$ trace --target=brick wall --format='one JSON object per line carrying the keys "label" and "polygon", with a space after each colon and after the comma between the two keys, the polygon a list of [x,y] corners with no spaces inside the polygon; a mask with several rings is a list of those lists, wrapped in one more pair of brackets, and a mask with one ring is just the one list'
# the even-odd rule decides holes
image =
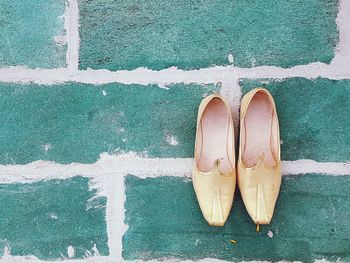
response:
{"label": "brick wall", "polygon": [[[222,262],[265,261],[350,261],[350,117],[350,1],[346,0],[214,1],[66,0],[0,0],[0,262],[116,262],[133,260]],[[218,91],[230,101],[237,126],[240,97],[255,86],[264,86],[274,95],[280,117],[283,166],[283,183],[273,222],[257,233],[237,193],[231,215],[223,228],[209,227],[201,215],[191,184],[191,169],[197,106],[202,98]]]}

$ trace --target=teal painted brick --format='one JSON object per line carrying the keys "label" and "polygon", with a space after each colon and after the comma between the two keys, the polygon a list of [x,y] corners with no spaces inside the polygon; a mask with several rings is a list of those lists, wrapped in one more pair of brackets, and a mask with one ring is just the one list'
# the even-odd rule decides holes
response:
{"label": "teal painted brick", "polygon": [[4,184],[0,185],[0,201],[1,205],[0,214],[0,254],[4,251],[4,246],[10,246],[12,255],[28,256],[31,255],[41,259],[50,260],[68,257],[67,252],[68,246],[72,246],[75,251],[75,258],[84,258],[86,250],[93,253],[92,249],[95,245],[101,255],[108,255],[107,236],[105,215],[106,197],[96,197],[97,190],[89,190],[89,179],[77,176],[73,178],[65,180],[55,180],[43,181],[27,184]]}
{"label": "teal painted brick", "polygon": [[[125,219],[128,229],[123,238],[123,259],[140,259],[144,260],[174,258],[198,260],[204,258],[214,258],[239,262],[252,260],[261,261],[298,260],[304,262],[312,262],[316,259],[350,261],[349,235],[350,227],[348,221],[350,217],[348,191],[350,187],[350,176],[337,177],[315,174],[284,177],[279,199],[276,206],[274,217],[271,224],[261,227],[261,232],[255,232],[255,226],[245,210],[240,195],[236,194],[233,209],[225,227],[212,227],[208,226],[201,214],[190,180],[176,177],[165,177],[142,179],[132,176],[126,177],[125,184],[126,188]],[[231,244],[230,239],[236,240],[238,244]],[[268,235],[270,230],[274,234],[271,239]]]}
{"label": "teal painted brick", "polygon": [[318,61],[329,63],[332,58],[338,38],[338,34],[335,20],[338,8],[338,0],[310,0],[306,1],[292,0],[282,0],[248,1],[244,0],[204,1],[155,1],[129,0],[125,1],[117,0],[79,0],[80,14],[80,34],[81,38],[80,55],[80,68],[108,69],[113,70],[146,67],[158,70],[172,66],[176,66],[183,69],[189,69],[228,64],[227,56],[231,53],[234,57],[235,64],[242,67],[247,67],[263,65],[274,65],[286,67]]}
{"label": "teal painted brick", "polygon": [[[95,162],[103,151],[111,153],[123,151],[147,152],[149,156],[160,157],[192,157],[197,109],[202,98],[216,89],[215,85],[189,85],[179,84],[170,86],[168,90],[160,88],[154,85],[147,86],[114,84],[98,86],[69,83],[64,85],[42,86],[38,85],[0,84],[0,151],[0,163],[26,163],[37,160],[50,160],[62,163],[78,162],[85,163]],[[173,145],[169,143],[173,135],[179,144]],[[102,91],[107,92],[105,97]]]}
{"label": "teal painted brick", "polygon": [[25,65],[31,68],[51,68],[65,66],[66,45],[56,45],[54,37],[56,36],[65,35],[63,15],[65,11],[65,0],[23,0],[19,1],[5,0],[0,0],[0,67],[6,66]]}
{"label": "teal painted brick", "polygon": [[331,80],[319,78],[315,80],[311,80],[300,78],[294,78],[283,81],[276,81],[270,80],[269,84],[263,84],[267,81],[257,80],[244,80],[240,82],[244,93],[253,88],[258,86],[262,86],[270,90],[275,99],[279,117],[281,130],[282,148],[282,159],[286,160],[309,159],[320,161],[333,161],[342,162],[350,160],[350,121],[348,114],[350,111],[350,81],[346,80]]}

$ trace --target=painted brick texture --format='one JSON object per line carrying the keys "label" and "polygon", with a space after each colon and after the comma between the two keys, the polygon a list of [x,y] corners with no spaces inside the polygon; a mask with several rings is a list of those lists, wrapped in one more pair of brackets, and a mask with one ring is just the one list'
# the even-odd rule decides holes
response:
{"label": "painted brick texture", "polygon": [[[53,260],[62,259],[70,257],[79,258],[84,258],[87,252],[93,254],[97,251],[102,255],[108,255],[106,224],[104,215],[106,202],[106,198],[97,196],[97,189],[89,189],[89,179],[78,176],[67,180],[53,180],[36,182],[31,184],[0,184],[0,200],[1,204],[0,215],[2,219],[0,225],[0,232],[1,240],[0,244],[2,253],[5,246],[9,247],[12,255],[30,256],[31,255],[40,259]],[[74,254],[68,255],[68,247],[74,247]]]}
{"label": "painted brick texture", "polygon": [[0,0],[0,67],[13,66],[26,66],[32,68],[47,68],[64,67],[66,64],[66,46],[64,38],[65,34],[64,24],[65,0],[37,0],[33,1],[29,0],[14,1],[10,0]]}
{"label": "painted brick texture", "polygon": [[[174,177],[166,177],[142,179],[132,176],[126,177],[126,223],[129,227],[123,238],[123,255],[125,259],[141,259],[146,260],[155,259],[174,258],[197,260],[207,258],[213,258],[231,261],[270,261],[274,262],[284,260],[291,261],[312,262],[316,259],[350,261],[350,256],[348,231],[349,201],[347,197],[350,181],[348,176],[334,178],[326,175],[311,174],[307,175],[284,177],[280,196],[272,223],[268,226],[263,226],[261,232],[257,233],[255,227],[245,209],[238,193],[236,195],[231,215],[224,227],[210,227],[203,218],[194,194],[192,182],[186,179]],[[238,244],[231,244],[230,239],[236,240]]]}
{"label": "painted brick texture", "polygon": [[101,0],[96,1],[80,0],[81,45],[80,50],[80,69],[88,68],[116,70],[121,69],[134,69],[140,67],[145,67],[157,70],[174,66],[184,69],[190,69],[229,64],[227,58],[229,54],[233,54],[235,66],[247,67],[265,65],[273,65],[287,67],[319,61],[329,63],[333,56],[338,37],[335,21],[338,1],[331,0],[291,1],[287,0],[279,1],[272,0],[264,1],[169,1],[146,1],[135,0],[123,1]]}
{"label": "painted brick texture", "polygon": [[334,161],[345,162],[350,160],[350,121],[345,112],[350,112],[350,81],[346,80],[342,80],[338,81],[319,78],[315,80],[309,80],[301,78],[291,78],[282,81],[266,80],[241,80],[241,86],[244,93],[258,86],[262,86],[268,89],[274,97],[276,104],[280,123],[282,144],[281,148],[283,160],[314,159],[313,160],[328,162]]}
{"label": "painted brick texture", "polygon": [[[0,262],[118,263],[133,260],[158,262],[191,260],[195,261],[254,262],[298,261],[309,263],[319,260],[350,262],[349,232],[350,146],[350,10],[349,0],[248,0],[197,1],[85,0],[0,0]],[[283,182],[272,223],[257,233],[237,190],[233,208],[225,227],[208,227],[199,209],[190,179],[197,112],[200,101],[209,94],[218,92],[229,100],[235,117],[239,116],[239,103],[241,96],[258,85],[267,88],[275,98],[280,122],[282,144]],[[329,164],[334,170],[324,168]]]}
{"label": "painted brick texture", "polygon": [[199,103],[205,95],[215,91],[215,85],[186,85],[178,84],[169,86],[167,90],[155,85],[144,86],[136,85],[111,84],[99,86],[69,83],[62,85],[42,86],[38,85],[0,84],[1,129],[0,142],[0,162],[6,164],[23,164],[38,160],[48,160],[64,163],[78,162],[85,163],[92,163],[97,161],[101,153],[106,152],[110,154],[131,151],[144,153],[154,157],[188,157],[192,156],[193,149],[196,113]]}

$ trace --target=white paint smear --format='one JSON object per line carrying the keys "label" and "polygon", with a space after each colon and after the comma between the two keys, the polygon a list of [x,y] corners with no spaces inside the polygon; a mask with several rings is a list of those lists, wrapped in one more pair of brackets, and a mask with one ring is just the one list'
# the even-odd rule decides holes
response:
{"label": "white paint smear", "polygon": [[232,64],[234,63],[234,58],[232,54],[228,54],[228,61],[231,65]]}
{"label": "white paint smear", "polygon": [[49,218],[55,220],[59,219],[58,218],[57,214],[53,212],[49,213]]}
{"label": "white paint smear", "polygon": [[75,256],[75,251],[74,247],[70,246],[68,246],[67,249],[67,254],[69,258],[71,258]]}
{"label": "white paint smear", "polygon": [[178,145],[178,142],[174,136],[170,135],[169,134],[166,138],[166,140],[170,145],[174,146]]}
{"label": "white paint smear", "polygon": [[43,144],[43,149],[46,153],[53,148],[52,144],[45,144],[44,146]]}
{"label": "white paint smear", "polygon": [[267,234],[269,238],[273,238],[273,232],[272,231],[268,231],[268,233]]}
{"label": "white paint smear", "polygon": [[96,244],[94,244],[94,247],[93,245],[92,250],[94,254],[94,256],[100,256],[100,254],[97,248]]}

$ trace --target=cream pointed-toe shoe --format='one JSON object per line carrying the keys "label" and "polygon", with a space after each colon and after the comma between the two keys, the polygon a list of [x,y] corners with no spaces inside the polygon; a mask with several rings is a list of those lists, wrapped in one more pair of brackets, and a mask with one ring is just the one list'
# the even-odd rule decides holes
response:
{"label": "cream pointed-toe shoe", "polygon": [[193,184],[199,205],[203,215],[207,222],[212,226],[224,226],[232,206],[236,182],[235,163],[235,143],[233,122],[229,104],[219,95],[213,94],[204,99],[201,103],[198,112],[197,126],[195,146],[193,174]]}
{"label": "cream pointed-toe shoe", "polygon": [[260,224],[269,224],[273,216],[275,204],[277,200],[281,183],[280,137],[279,132],[279,124],[275,104],[272,96],[266,89],[260,88],[256,88],[245,95],[241,101],[240,124],[240,134],[239,155],[237,167],[238,177],[238,184],[244,204],[250,216],[257,226]]}

